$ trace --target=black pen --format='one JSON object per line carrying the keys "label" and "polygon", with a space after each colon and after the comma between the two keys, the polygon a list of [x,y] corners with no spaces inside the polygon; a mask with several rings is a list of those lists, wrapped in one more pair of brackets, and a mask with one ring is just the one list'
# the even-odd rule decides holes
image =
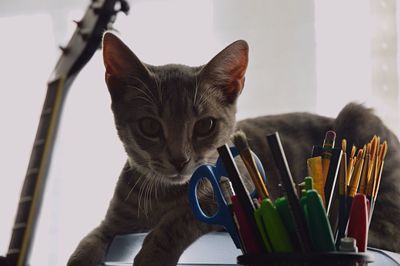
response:
{"label": "black pen", "polygon": [[298,195],[296,190],[296,186],[293,180],[286,158],[280,139],[278,131],[273,134],[267,136],[267,140],[271,149],[274,161],[280,175],[280,178],[288,200],[289,209],[293,217],[294,221],[293,225],[295,226],[296,236],[302,252],[311,252],[311,242],[304,214],[300,204]]}

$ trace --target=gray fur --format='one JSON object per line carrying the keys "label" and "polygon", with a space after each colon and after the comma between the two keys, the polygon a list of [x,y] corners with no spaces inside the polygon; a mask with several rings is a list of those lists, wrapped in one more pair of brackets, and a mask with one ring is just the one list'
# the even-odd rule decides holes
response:
{"label": "gray fur", "polygon": [[[203,67],[191,67],[180,65],[153,66],[142,63],[123,43],[110,33],[104,35],[104,54],[106,69],[106,81],[110,92],[117,131],[128,155],[128,160],[120,176],[106,216],[99,226],[83,239],[69,260],[68,265],[96,265],[101,261],[112,238],[117,234],[150,231],[134,261],[134,265],[175,265],[184,249],[202,235],[220,228],[202,223],[195,218],[188,204],[187,193],[187,183],[192,172],[201,164],[215,161],[217,147],[229,141],[229,136],[239,128],[246,133],[251,148],[260,158],[269,177],[268,188],[273,198],[279,195],[278,179],[266,141],[265,135],[279,131],[295,180],[300,181],[306,174],[306,160],[313,145],[322,143],[325,132],[330,129],[336,130],[339,139],[346,136],[348,142],[359,146],[369,141],[374,133],[388,141],[389,146],[379,198],[377,202],[370,234],[370,245],[400,252],[400,229],[395,225],[400,217],[400,187],[399,183],[400,145],[397,139],[369,109],[357,104],[348,104],[336,119],[305,113],[295,113],[261,117],[235,122],[236,100],[244,85],[244,74],[247,64],[247,44],[243,41],[234,42]],[[156,139],[150,139],[139,132],[138,122],[142,116],[150,116],[160,121],[164,134]],[[213,117],[216,121],[216,127],[208,137],[198,138],[193,135],[194,123],[205,117]],[[204,183],[199,190],[202,205],[209,213],[216,207],[208,184]],[[171,158],[190,160],[181,171],[177,170]]]}

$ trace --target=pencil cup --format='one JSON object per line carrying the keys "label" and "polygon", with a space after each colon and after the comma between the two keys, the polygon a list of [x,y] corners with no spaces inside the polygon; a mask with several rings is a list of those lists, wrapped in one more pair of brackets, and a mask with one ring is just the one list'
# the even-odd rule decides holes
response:
{"label": "pencil cup", "polygon": [[250,254],[242,255],[237,257],[237,261],[238,265],[255,266],[318,266],[322,265],[327,266],[360,266],[367,265],[373,261],[372,257],[366,253],[344,252],[328,252],[326,253],[269,253],[257,255],[248,255]]}

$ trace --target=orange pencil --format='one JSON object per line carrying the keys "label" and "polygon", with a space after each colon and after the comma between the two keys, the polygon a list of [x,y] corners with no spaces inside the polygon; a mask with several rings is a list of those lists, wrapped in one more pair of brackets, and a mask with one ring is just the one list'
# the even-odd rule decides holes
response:
{"label": "orange pencil", "polygon": [[362,169],[364,160],[364,153],[363,149],[361,149],[358,151],[356,163],[354,169],[350,182],[349,191],[349,195],[350,197],[354,197],[357,191],[360,179]]}
{"label": "orange pencil", "polygon": [[349,187],[351,180],[351,178],[353,173],[354,167],[356,160],[355,154],[356,152],[356,146],[354,145],[353,144],[349,158],[348,166],[347,177],[347,184]]}
{"label": "orange pencil", "polygon": [[373,200],[376,201],[377,196],[381,180],[382,173],[383,171],[384,161],[388,148],[386,140],[382,145],[381,151],[379,157],[379,161],[380,161],[378,169],[379,174],[377,175],[377,179],[374,186],[372,196]]}
{"label": "orange pencil", "polygon": [[367,181],[368,183],[367,176],[369,159],[370,155],[370,150],[371,146],[369,143],[368,145],[364,145],[364,148],[363,148],[365,156],[364,159],[364,164],[362,168],[361,175],[361,177],[359,187],[359,192],[365,195],[366,195]]}
{"label": "orange pencil", "polygon": [[370,200],[371,199],[373,191],[374,186],[375,186],[377,175],[376,171],[377,169],[376,165],[378,158],[378,150],[379,146],[380,138],[376,136],[374,136],[371,142],[371,156],[372,158],[369,167],[369,172],[368,174],[369,178],[367,186],[367,196]]}
{"label": "orange pencil", "polygon": [[382,145],[382,148],[380,149],[379,158],[380,163],[379,170],[379,174],[377,175],[377,179],[375,183],[376,187],[373,188],[373,191],[371,195],[370,202],[369,221],[370,223],[371,221],[375,203],[377,198],[378,193],[382,175],[384,163],[384,161],[388,148],[386,140]]}

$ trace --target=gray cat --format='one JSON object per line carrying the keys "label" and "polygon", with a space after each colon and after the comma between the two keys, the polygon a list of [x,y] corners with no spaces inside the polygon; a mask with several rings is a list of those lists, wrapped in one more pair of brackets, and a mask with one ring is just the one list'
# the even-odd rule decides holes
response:
{"label": "gray cat", "polygon": [[[359,147],[376,134],[388,141],[389,146],[379,198],[377,202],[370,233],[369,245],[400,252],[400,230],[397,224],[400,217],[400,144],[396,137],[371,110],[357,104],[348,104],[335,119],[306,113],[295,113],[260,117],[235,123],[236,101],[244,86],[245,74],[248,61],[248,44],[244,41],[237,41],[228,46],[203,67],[192,67],[177,65],[153,66],[141,62],[129,48],[113,34],[105,33],[103,41],[103,53],[106,70],[106,81],[112,100],[112,109],[117,130],[128,156],[128,160],[120,176],[111,202],[105,218],[100,225],[83,239],[69,260],[68,265],[97,265],[102,260],[109,244],[116,234],[150,231],[134,261],[134,265],[175,265],[184,249],[203,234],[221,228],[202,223],[195,218],[188,204],[187,184],[193,171],[201,164],[215,162],[217,155],[216,148],[228,142],[231,134],[239,128],[246,133],[253,151],[259,156],[269,177],[267,185],[273,199],[279,195],[278,178],[265,136],[279,131],[294,178],[299,181],[306,176],[306,159],[310,154],[312,146],[321,143],[326,131],[332,129],[336,131],[339,139],[345,136],[349,143],[353,143]],[[205,211],[211,212],[216,207],[207,183],[198,190]]]}

